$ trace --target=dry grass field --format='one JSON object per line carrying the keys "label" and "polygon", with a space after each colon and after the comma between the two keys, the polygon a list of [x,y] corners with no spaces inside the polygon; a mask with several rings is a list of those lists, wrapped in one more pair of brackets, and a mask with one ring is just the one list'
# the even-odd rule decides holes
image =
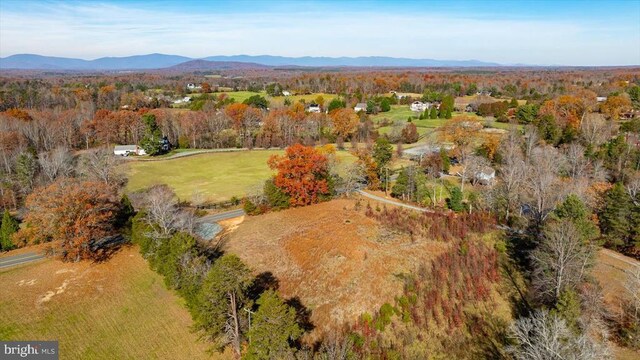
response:
{"label": "dry grass field", "polygon": [[122,250],[107,262],[98,264],[88,262],[72,263],[63,263],[57,260],[47,260],[6,270],[0,272],[0,340],[60,340],[61,359],[199,359],[224,358],[224,356],[207,354],[207,345],[198,341],[196,334],[190,332],[191,320],[189,313],[182,305],[181,299],[165,288],[162,278],[151,270],[139,254],[137,247],[130,247]]}
{"label": "dry grass field", "polygon": [[427,261],[450,248],[448,243],[433,241],[420,241],[412,243],[407,236],[386,231],[374,220],[365,216],[362,210],[355,211],[355,200],[341,199],[302,208],[298,208],[247,218],[236,230],[230,233],[225,244],[225,250],[238,255],[257,273],[270,272],[279,280],[279,290],[285,298],[298,297],[305,306],[312,311],[311,319],[316,327],[308,339],[313,340],[323,332],[354,321],[364,312],[375,312],[386,302],[393,303],[394,297],[402,292],[402,283],[400,276],[416,270],[419,263]]}
{"label": "dry grass field", "polygon": [[[620,311],[620,304],[623,300],[621,296],[625,292],[624,288],[624,284],[626,280],[626,272],[635,266],[640,266],[640,262],[612,251],[604,249],[598,253],[596,264],[592,272],[592,274],[598,281],[602,287],[605,302],[611,312],[616,313]],[[635,351],[615,345],[613,348],[616,359],[621,360],[635,360],[640,359],[640,352]]]}

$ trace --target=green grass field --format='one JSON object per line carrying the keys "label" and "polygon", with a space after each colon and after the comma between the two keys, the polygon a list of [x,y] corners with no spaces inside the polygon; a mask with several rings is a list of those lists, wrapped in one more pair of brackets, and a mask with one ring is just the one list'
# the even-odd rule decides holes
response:
{"label": "green grass field", "polygon": [[126,248],[107,262],[97,264],[88,262],[66,263],[56,260],[50,260],[6,270],[0,271],[0,283],[3,287],[0,297],[0,340],[59,340],[60,359],[218,359],[231,357],[217,354],[211,356],[206,353],[208,345],[198,341],[198,336],[190,331],[192,320],[181,299],[165,288],[162,278],[150,269],[139,253],[137,248]]}
{"label": "green grass field", "polygon": [[[127,191],[135,191],[144,189],[157,184],[166,184],[172,188],[181,200],[191,201],[196,194],[201,194],[204,199],[215,202],[227,200],[234,196],[241,197],[245,195],[253,189],[259,186],[274,173],[267,166],[267,159],[274,154],[283,154],[283,150],[257,150],[253,151],[244,151],[200,154],[182,158],[156,161],[132,161],[127,164],[128,183]],[[337,158],[346,161],[353,161],[353,156],[347,152],[337,152]]]}

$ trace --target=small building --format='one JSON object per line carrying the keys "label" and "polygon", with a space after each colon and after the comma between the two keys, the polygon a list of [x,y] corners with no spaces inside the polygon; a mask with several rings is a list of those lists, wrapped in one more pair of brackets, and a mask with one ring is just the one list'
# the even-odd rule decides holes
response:
{"label": "small building", "polygon": [[597,102],[605,102],[607,99],[608,98],[603,96],[599,96],[597,97],[596,98]]}
{"label": "small building", "polygon": [[183,98],[173,101],[174,104],[181,104],[190,102],[191,99],[192,98],[187,96]]}
{"label": "small building", "polygon": [[354,111],[356,112],[365,111],[366,113],[367,105],[366,103],[357,103],[355,107],[354,106]]}
{"label": "small building", "polygon": [[485,167],[474,174],[474,177],[476,181],[480,184],[485,185],[489,185],[493,184],[496,175],[494,169],[490,167]]}
{"label": "small building", "polygon": [[410,109],[415,112],[423,112],[431,108],[431,104],[427,102],[415,101],[410,105]]}
{"label": "small building", "polygon": [[321,111],[320,105],[319,104],[311,103],[313,104],[309,104],[306,110],[307,112],[312,113],[320,113]]}
{"label": "small building", "polygon": [[395,95],[398,100],[400,100],[405,98],[409,98],[410,96],[410,94],[406,93],[399,93],[395,91],[391,91],[392,94]]}
{"label": "small building", "polygon": [[122,156],[137,155],[146,155],[146,154],[145,150],[136,145],[116,145],[114,148],[114,155]]}
{"label": "small building", "polygon": [[197,85],[193,83],[188,83],[187,85],[187,89],[192,90],[197,90],[203,88],[199,85]]}
{"label": "small building", "polygon": [[289,96],[292,94],[288,91],[282,91],[282,95],[285,96]]}

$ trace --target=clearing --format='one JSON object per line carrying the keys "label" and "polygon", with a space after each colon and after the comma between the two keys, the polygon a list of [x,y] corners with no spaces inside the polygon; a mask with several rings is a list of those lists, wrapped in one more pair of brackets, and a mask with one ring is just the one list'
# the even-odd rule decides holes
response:
{"label": "clearing", "polygon": [[[89,262],[69,263],[49,259],[32,265],[23,266],[0,272],[0,283],[2,287],[0,294],[0,338],[4,340],[36,339],[41,340],[59,340],[61,359],[122,359],[129,358],[186,359],[212,359],[206,352],[207,345],[198,341],[197,335],[190,332],[192,321],[180,298],[165,288],[162,278],[151,270],[139,253],[137,247],[125,247],[107,262],[98,264]],[[218,354],[217,358],[227,358]]]}
{"label": "clearing", "polygon": [[386,302],[393,303],[395,296],[401,294],[403,283],[400,276],[417,270],[418,264],[428,261],[449,248],[449,243],[434,241],[417,241],[412,243],[407,235],[390,232],[381,227],[375,220],[363,215],[367,200],[363,200],[363,210],[355,210],[356,199],[341,199],[302,208],[297,208],[246,218],[242,224],[226,238],[224,247],[226,251],[236,254],[257,273],[270,272],[279,280],[279,292],[286,298],[298,297],[302,304],[312,311],[311,320],[316,327],[306,340],[314,341],[325,332],[334,330],[344,324],[353,322],[364,312],[374,313]]}
{"label": "clearing", "polygon": [[[191,201],[197,196],[205,200],[214,202],[228,200],[233,196],[241,197],[262,185],[273,173],[268,167],[267,161],[271,155],[283,155],[284,150],[254,150],[248,151],[205,153],[180,158],[151,161],[130,161],[127,165],[128,184],[126,190],[130,192],[141,190],[157,184],[165,184],[172,188],[181,200]],[[336,156],[342,160],[351,161],[355,158],[346,151],[338,151]]]}

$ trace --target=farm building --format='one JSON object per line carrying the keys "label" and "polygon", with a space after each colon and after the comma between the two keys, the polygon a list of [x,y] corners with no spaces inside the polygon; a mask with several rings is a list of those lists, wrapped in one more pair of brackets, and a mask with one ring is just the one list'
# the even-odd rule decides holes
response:
{"label": "farm building", "polygon": [[475,173],[474,176],[477,182],[483,185],[488,185],[492,184],[495,179],[495,171],[494,169],[490,167],[486,167]]}
{"label": "farm building", "polygon": [[320,105],[318,104],[310,104],[309,106],[308,104],[307,112],[312,113],[320,113],[321,111]]}
{"label": "farm building", "polygon": [[285,96],[289,96],[292,94],[288,91],[282,91],[282,95]]}
{"label": "farm building", "polygon": [[133,154],[138,155],[146,155],[146,153],[143,149],[136,145],[116,145],[114,148],[114,155],[123,156],[128,156]]}
{"label": "farm building", "polygon": [[367,105],[366,103],[357,103],[355,107],[354,106],[354,111],[356,112],[365,111],[366,113]]}
{"label": "farm building", "polygon": [[597,102],[603,102],[607,100],[607,97],[601,96],[597,96],[599,97],[596,97]]}
{"label": "farm building", "polygon": [[427,102],[415,101],[410,105],[410,109],[413,111],[418,112],[423,112],[426,110],[430,109],[431,105],[431,104]]}

